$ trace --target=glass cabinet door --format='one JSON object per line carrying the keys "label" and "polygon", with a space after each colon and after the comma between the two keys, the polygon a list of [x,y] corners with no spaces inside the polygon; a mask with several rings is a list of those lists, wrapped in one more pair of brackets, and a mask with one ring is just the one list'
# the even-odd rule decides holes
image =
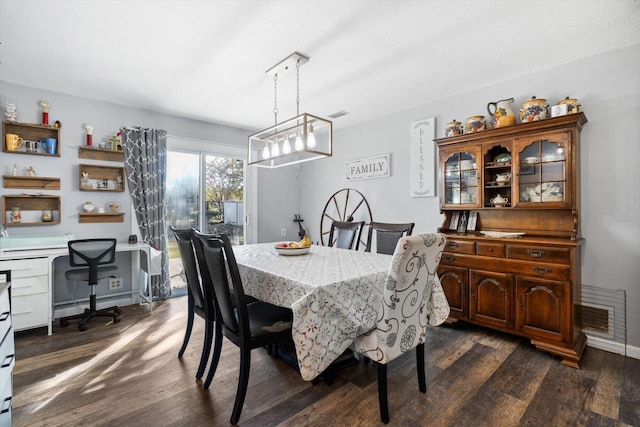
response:
{"label": "glass cabinet door", "polygon": [[517,142],[518,168],[518,191],[517,196],[520,204],[535,203],[569,204],[571,191],[570,186],[567,161],[569,154],[568,135],[564,133],[558,133],[541,139],[529,140],[521,140]]}
{"label": "glass cabinet door", "polygon": [[457,151],[449,153],[443,153],[444,161],[443,167],[444,183],[443,204],[446,206],[462,206],[460,205],[474,206],[478,204],[478,169],[477,165],[478,153],[478,149],[474,147],[466,151]]}

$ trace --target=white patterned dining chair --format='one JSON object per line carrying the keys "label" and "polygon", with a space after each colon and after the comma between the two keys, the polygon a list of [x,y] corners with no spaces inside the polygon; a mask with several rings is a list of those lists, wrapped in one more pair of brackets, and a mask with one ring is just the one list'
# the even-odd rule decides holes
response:
{"label": "white patterned dining chair", "polygon": [[[424,348],[426,329],[432,309],[429,303],[434,282],[437,278],[437,270],[446,239],[442,233],[433,233],[402,237],[397,243],[389,271],[385,280],[382,301],[378,314],[376,326],[369,332],[356,338],[355,343],[355,350],[375,362],[377,366],[379,402],[381,419],[385,424],[389,422],[389,416],[387,396],[387,364],[415,347],[419,388],[422,393],[426,393],[426,386],[424,360]],[[446,318],[447,313],[437,313],[439,318]]]}

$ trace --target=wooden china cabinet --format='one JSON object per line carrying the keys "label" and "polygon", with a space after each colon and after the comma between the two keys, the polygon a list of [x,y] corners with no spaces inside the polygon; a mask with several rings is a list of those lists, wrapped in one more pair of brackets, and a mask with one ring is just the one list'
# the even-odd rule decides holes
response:
{"label": "wooden china cabinet", "polygon": [[580,245],[584,242],[580,235],[579,208],[579,149],[580,131],[587,120],[583,112],[549,119],[436,140],[439,150],[439,179],[440,203],[444,221],[440,231],[447,234],[447,244],[440,263],[438,273],[451,308],[451,319],[465,321],[529,338],[536,348],[561,356],[563,364],[577,368],[586,343],[579,316],[580,292]]}

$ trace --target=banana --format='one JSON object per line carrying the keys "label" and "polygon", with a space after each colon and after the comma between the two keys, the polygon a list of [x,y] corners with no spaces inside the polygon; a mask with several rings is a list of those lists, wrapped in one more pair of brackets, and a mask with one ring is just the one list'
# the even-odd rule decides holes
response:
{"label": "banana", "polygon": [[305,235],[302,240],[297,243],[297,247],[302,248],[310,247],[312,243],[311,239],[307,236],[309,235]]}

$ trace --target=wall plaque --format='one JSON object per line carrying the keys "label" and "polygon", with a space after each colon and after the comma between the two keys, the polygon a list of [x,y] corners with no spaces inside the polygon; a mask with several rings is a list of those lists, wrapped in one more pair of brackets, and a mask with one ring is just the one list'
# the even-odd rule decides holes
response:
{"label": "wall plaque", "polygon": [[411,123],[410,132],[411,132],[410,145],[410,193],[411,197],[436,197],[435,184],[435,145],[433,141],[435,137],[435,118],[433,117]]}
{"label": "wall plaque", "polygon": [[347,161],[346,164],[346,178],[348,181],[386,177],[390,177],[390,154],[376,156],[362,159]]}

